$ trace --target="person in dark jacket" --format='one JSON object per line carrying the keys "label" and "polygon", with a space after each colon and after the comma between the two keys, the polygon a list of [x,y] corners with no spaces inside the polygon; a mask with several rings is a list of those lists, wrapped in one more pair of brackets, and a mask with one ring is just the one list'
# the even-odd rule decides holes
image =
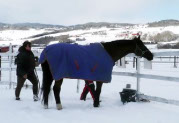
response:
{"label": "person in dark jacket", "polygon": [[34,101],[38,101],[38,81],[36,76],[34,72],[34,71],[36,64],[34,55],[32,51],[31,50],[31,43],[29,41],[25,41],[21,47],[20,47],[18,51],[19,51],[19,54],[17,56],[17,67],[16,71],[17,77],[17,86],[15,90],[15,92],[16,100],[20,100],[20,93],[25,81],[26,81],[27,78],[33,85],[33,95],[34,95],[33,97]]}

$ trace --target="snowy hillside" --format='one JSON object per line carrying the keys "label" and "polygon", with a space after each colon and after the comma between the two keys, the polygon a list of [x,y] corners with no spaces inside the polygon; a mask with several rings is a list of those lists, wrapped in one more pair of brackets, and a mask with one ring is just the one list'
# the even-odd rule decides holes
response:
{"label": "snowy hillside", "polygon": [[42,29],[31,29],[27,30],[6,30],[0,31],[0,45],[9,45],[9,43],[11,43],[15,45],[19,45],[20,44],[24,41],[27,40],[28,37],[39,34],[46,32],[50,32],[48,30]]}
{"label": "snowy hillside", "polygon": [[[142,35],[140,36],[144,39],[143,41],[151,42],[151,37],[163,32],[169,31],[176,35],[178,38],[179,34],[179,26],[158,27],[148,27],[148,25],[137,25],[133,26],[125,26],[117,28],[108,28],[104,27],[100,28],[93,28],[81,30],[74,30],[70,31],[62,32],[41,36],[34,38],[28,38],[35,35],[40,34],[51,31],[43,29],[37,30],[33,29],[27,30],[8,30],[0,31],[0,44],[6,44],[6,45],[10,43],[15,44],[20,44],[25,40],[29,40],[34,41],[32,40],[39,39],[45,37],[58,37],[64,35],[68,35],[70,40],[75,41],[76,41],[81,44],[84,44],[93,42],[110,41],[120,39],[129,39],[139,34]],[[175,43],[179,42],[179,38],[172,42],[176,42]],[[60,40],[55,40],[58,41]]]}

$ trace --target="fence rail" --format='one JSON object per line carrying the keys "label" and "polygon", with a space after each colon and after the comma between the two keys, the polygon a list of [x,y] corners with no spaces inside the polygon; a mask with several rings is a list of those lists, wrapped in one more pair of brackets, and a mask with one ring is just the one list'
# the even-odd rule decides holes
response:
{"label": "fence rail", "polygon": [[151,96],[142,94],[138,94],[138,98],[141,99],[145,99],[153,101],[161,102],[162,103],[171,104],[179,106],[179,101],[177,100],[171,100],[159,97]]}
{"label": "fence rail", "polygon": [[139,76],[141,78],[151,79],[160,80],[168,81],[179,82],[179,77],[175,77],[165,76],[157,75],[145,74],[141,74],[140,72],[140,74],[128,72],[115,72],[115,71],[111,74],[115,75],[126,76],[136,77]]}

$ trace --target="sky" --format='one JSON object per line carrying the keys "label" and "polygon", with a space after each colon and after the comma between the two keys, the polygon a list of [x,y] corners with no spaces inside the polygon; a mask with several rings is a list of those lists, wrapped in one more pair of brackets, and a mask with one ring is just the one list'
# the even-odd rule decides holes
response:
{"label": "sky", "polygon": [[174,19],[179,20],[179,15],[178,17],[179,9],[179,0],[0,0],[0,22],[5,23],[24,23],[28,22],[33,23],[38,23],[64,25],[68,26],[70,25],[81,24],[91,22],[101,22],[122,23],[146,23],[150,22],[163,20],[168,19]]}

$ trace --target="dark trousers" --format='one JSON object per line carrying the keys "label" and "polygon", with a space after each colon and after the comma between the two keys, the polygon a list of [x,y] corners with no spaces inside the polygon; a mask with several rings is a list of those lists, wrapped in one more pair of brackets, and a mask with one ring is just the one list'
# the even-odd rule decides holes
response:
{"label": "dark trousers", "polygon": [[[32,74],[27,74],[27,79],[32,83],[33,87],[33,94],[36,95],[38,94],[38,81],[36,76],[34,72],[30,73]],[[18,76],[17,77],[17,86],[15,92],[15,96],[18,97],[20,96],[20,93],[25,81],[26,81],[26,79],[22,77]]]}
{"label": "dark trousers", "polygon": [[94,101],[95,99],[95,87],[94,82],[89,80],[85,80],[85,86],[81,95],[80,100],[84,100],[85,102],[86,98],[87,95],[89,91],[92,97]]}

